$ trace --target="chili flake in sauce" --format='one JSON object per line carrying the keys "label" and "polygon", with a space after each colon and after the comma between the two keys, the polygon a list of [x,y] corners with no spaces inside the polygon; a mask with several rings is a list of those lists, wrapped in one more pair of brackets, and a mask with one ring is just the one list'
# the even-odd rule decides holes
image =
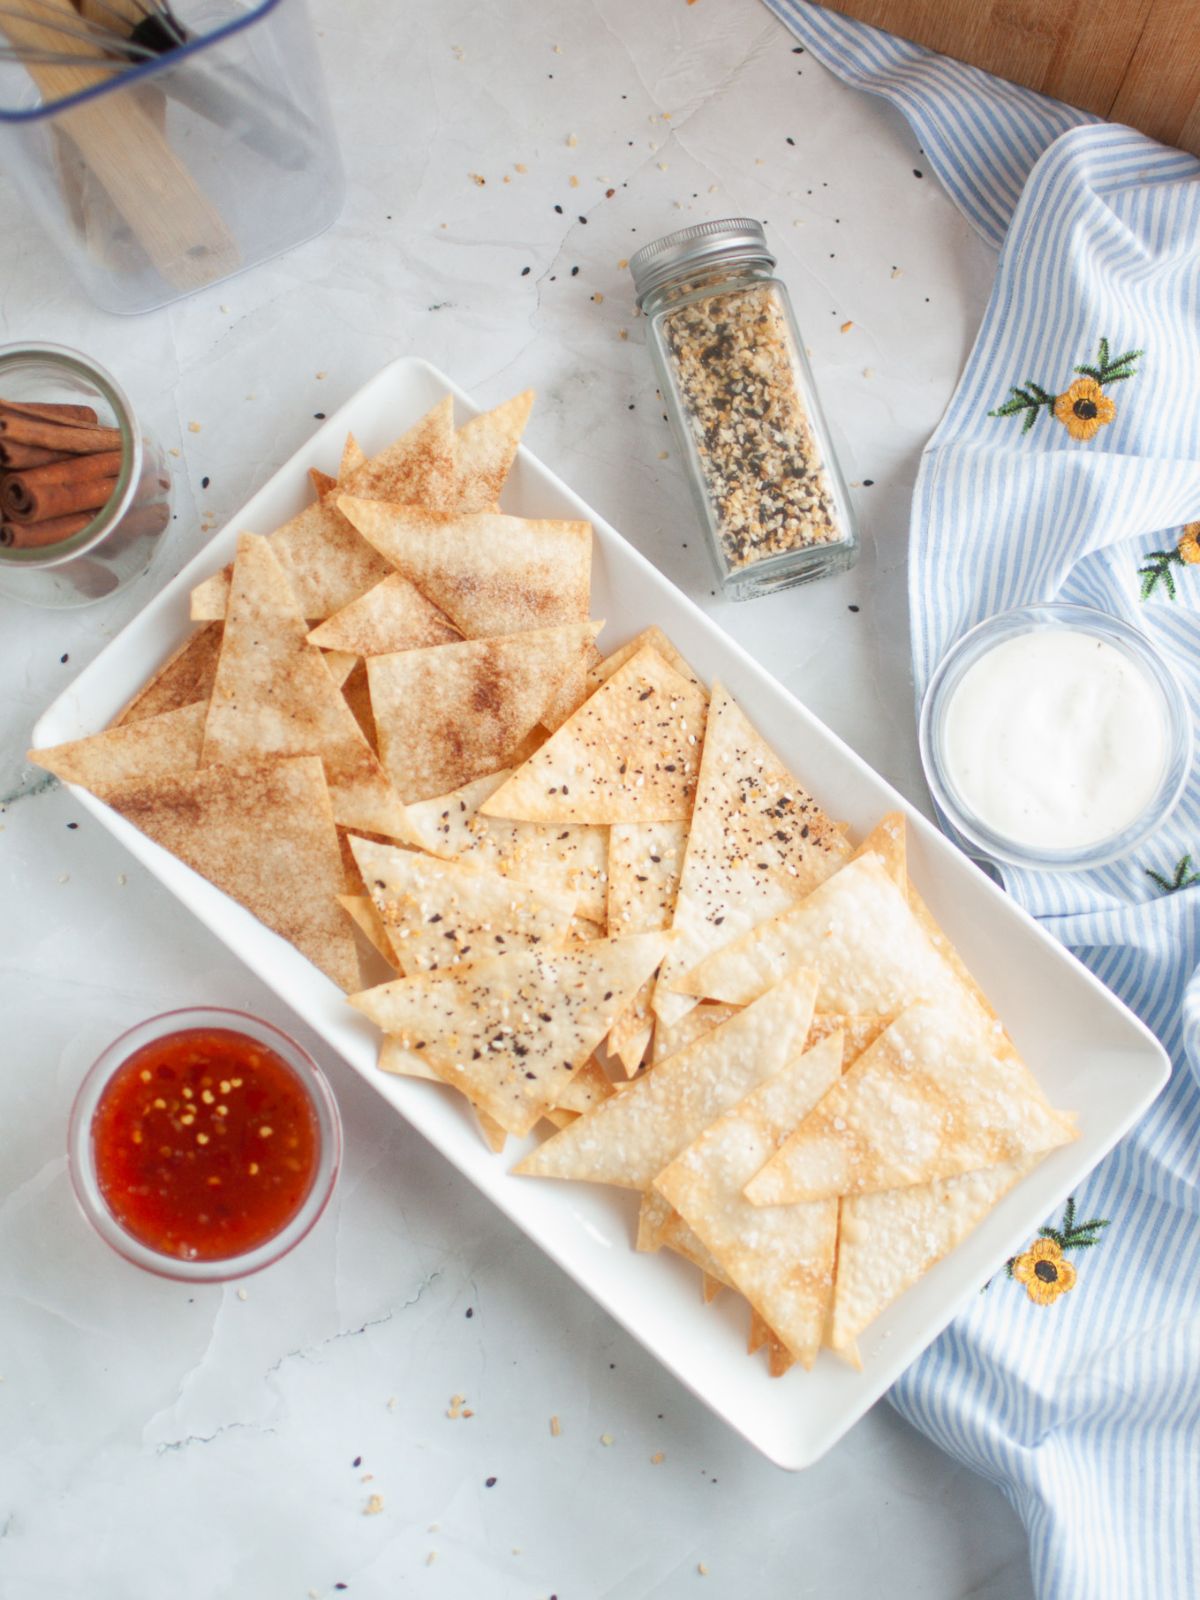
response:
{"label": "chili flake in sauce", "polygon": [[226,1028],[195,1028],[169,1034],[139,1049],[114,1073],[99,1102],[91,1126],[97,1182],[108,1209],[127,1232],[149,1248],[183,1260],[221,1260],[244,1254],[276,1236],[300,1210],[314,1182],[319,1160],[319,1127],[309,1096],[288,1062],[254,1038]]}

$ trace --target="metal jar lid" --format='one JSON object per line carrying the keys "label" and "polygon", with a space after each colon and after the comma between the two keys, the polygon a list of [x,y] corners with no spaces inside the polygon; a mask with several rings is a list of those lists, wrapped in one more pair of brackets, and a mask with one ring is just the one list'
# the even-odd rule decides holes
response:
{"label": "metal jar lid", "polygon": [[769,249],[762,225],[756,220],[748,218],[731,218],[702,223],[681,229],[640,248],[629,262],[639,307],[651,291],[673,278],[693,271],[698,267],[708,268],[758,260],[774,267],[776,259]]}

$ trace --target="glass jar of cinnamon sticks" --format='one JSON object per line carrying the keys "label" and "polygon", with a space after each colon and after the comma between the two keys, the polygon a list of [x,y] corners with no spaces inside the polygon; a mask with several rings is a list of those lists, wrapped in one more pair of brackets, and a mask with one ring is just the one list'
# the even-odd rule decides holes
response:
{"label": "glass jar of cinnamon sticks", "polygon": [[85,605],[115,593],[147,569],[159,549],[171,520],[171,483],[162,449],[140,428],[129,402],[113,378],[90,359],[61,346],[0,347],[0,593],[42,607],[65,608]]}

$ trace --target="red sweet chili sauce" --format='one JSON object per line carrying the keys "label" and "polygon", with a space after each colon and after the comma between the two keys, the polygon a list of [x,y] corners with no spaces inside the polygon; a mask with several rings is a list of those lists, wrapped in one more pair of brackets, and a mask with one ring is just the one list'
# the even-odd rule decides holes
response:
{"label": "red sweet chili sauce", "polygon": [[185,1260],[214,1261],[241,1255],[276,1236],[299,1211],[314,1182],[319,1158],[319,1128],[310,1099],[294,1070],[277,1054],[249,1035],[218,1028],[197,1028],[170,1034],[140,1048],[114,1073],[99,1102],[91,1124],[97,1183],[108,1207],[124,1230],[153,1250]]}

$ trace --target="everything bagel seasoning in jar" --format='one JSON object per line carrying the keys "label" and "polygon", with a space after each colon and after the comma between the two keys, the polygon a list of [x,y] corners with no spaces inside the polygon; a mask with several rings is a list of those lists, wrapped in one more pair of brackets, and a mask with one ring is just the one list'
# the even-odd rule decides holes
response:
{"label": "everything bagel seasoning in jar", "polygon": [[750,219],[731,219],[688,227],[640,249],[630,262],[639,304],[648,319],[651,347],[671,422],[687,461],[690,479],[727,597],[748,599],[853,566],[859,544],[849,499],[832,447],[784,284],[772,274],[776,264],[760,224]]}

